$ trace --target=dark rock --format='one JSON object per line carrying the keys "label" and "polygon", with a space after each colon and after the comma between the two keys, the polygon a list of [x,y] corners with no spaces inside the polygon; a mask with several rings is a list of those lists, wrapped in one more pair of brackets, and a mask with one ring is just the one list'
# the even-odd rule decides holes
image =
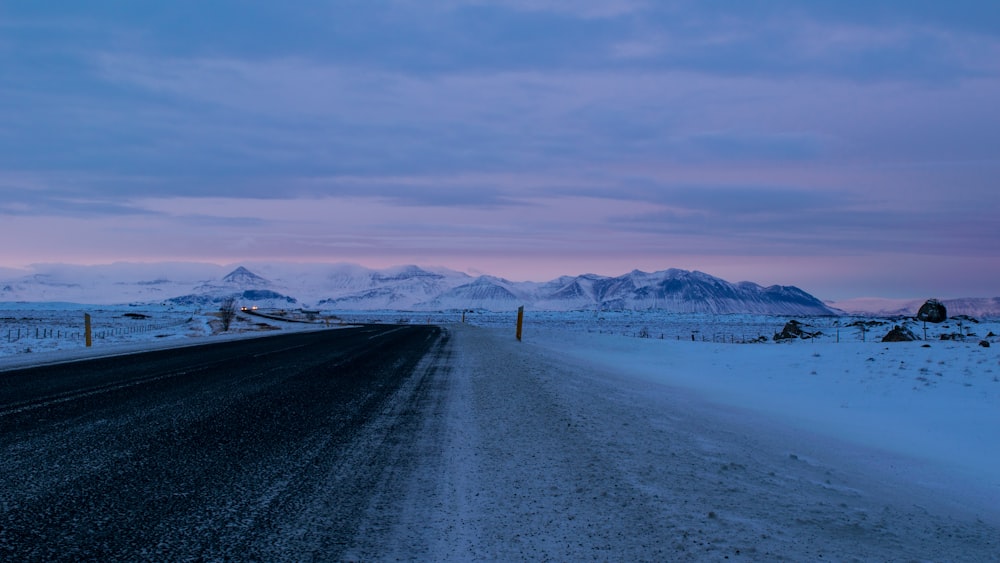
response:
{"label": "dark rock", "polygon": [[773,341],[780,341],[798,338],[807,339],[817,336],[822,333],[811,333],[802,329],[802,324],[795,320],[789,320],[780,333],[776,333],[773,337]]}
{"label": "dark rock", "polygon": [[945,306],[939,301],[935,299],[930,299],[921,306],[917,314],[917,319],[925,322],[938,323],[942,322],[947,319],[947,311]]}
{"label": "dark rock", "polygon": [[986,348],[988,348],[990,347],[990,343],[988,342],[989,341],[983,340],[979,342],[979,346]]}
{"label": "dark rock", "polygon": [[907,328],[897,325],[883,337],[882,342],[908,342],[917,340],[916,336]]}

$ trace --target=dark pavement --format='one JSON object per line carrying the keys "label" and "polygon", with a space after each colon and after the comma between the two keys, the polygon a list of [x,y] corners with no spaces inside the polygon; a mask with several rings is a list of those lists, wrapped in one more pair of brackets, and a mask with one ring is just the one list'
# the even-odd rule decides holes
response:
{"label": "dark pavement", "polygon": [[433,381],[433,356],[442,354],[449,336],[441,327],[369,326],[356,328],[294,334],[161,351],[0,373],[0,561],[123,560],[187,561],[210,560],[337,560],[352,540],[374,493],[387,472],[406,471],[398,444],[411,440],[420,427],[420,401]]}

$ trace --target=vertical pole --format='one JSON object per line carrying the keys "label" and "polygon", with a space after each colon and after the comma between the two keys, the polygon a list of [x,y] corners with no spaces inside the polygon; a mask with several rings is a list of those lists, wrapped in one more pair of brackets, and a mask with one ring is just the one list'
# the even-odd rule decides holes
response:
{"label": "vertical pole", "polygon": [[464,325],[466,316],[466,311],[463,310],[462,314],[462,318],[461,321]]}
{"label": "vertical pole", "polygon": [[92,333],[91,318],[90,314],[85,314],[85,343],[86,347],[92,347]]}
{"label": "vertical pole", "polygon": [[522,341],[522,334],[523,318],[524,306],[520,306],[518,310],[517,322],[516,329],[516,338],[518,341]]}

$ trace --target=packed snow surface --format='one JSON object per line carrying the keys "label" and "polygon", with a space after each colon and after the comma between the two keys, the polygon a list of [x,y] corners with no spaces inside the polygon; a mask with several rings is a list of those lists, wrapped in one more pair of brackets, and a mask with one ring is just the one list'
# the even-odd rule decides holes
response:
{"label": "packed snow surface", "polygon": [[[451,560],[483,559],[752,560],[999,560],[1000,552],[1000,346],[998,321],[951,320],[931,328],[926,340],[883,344],[878,338],[897,320],[863,330],[846,318],[801,319],[816,338],[779,343],[757,339],[780,331],[787,318],[571,314],[528,315],[523,342],[514,341],[513,315],[442,314],[435,317],[383,311],[367,319],[388,322],[446,322],[452,336],[441,407],[428,416],[427,460],[418,462],[397,518],[364,531],[349,553],[363,559],[371,555]],[[211,314],[177,310],[143,311],[120,309],[101,316],[119,346],[141,347],[214,339]],[[87,352],[71,338],[47,345],[34,341],[35,352],[24,353],[27,339],[3,344],[0,364],[42,362]],[[238,334],[257,335],[261,330],[296,330],[330,324],[329,318],[302,324],[246,316]],[[40,312],[4,311],[5,318],[27,319]],[[56,307],[58,315],[76,318],[82,311]],[[125,331],[140,321],[155,325],[156,329]],[[128,311],[149,314],[147,320],[125,315]],[[909,328],[923,338],[921,325]]]}

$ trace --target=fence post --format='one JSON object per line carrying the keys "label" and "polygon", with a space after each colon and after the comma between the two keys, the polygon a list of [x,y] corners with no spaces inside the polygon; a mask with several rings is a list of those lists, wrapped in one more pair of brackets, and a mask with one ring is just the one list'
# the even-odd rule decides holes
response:
{"label": "fence post", "polygon": [[524,306],[520,306],[518,310],[516,329],[516,339],[521,342],[522,339],[522,334],[523,318]]}
{"label": "fence post", "polygon": [[85,343],[86,347],[92,347],[92,331],[91,318],[90,314],[85,313],[84,317],[85,323]]}

